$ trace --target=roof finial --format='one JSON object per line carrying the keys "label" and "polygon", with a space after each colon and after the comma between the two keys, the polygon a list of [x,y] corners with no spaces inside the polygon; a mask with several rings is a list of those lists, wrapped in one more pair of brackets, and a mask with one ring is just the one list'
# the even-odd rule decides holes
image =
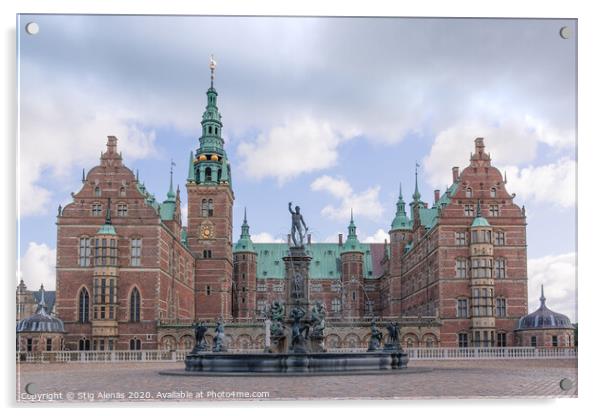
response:
{"label": "roof finial", "polygon": [[37,312],[44,311],[44,313],[46,308],[45,297],[45,290],[43,284],[41,284],[39,292],[40,292],[40,299],[38,303],[38,305]]}
{"label": "roof finial", "polygon": [[351,218],[351,223],[352,223],[354,222],[353,217],[353,208],[351,208],[351,215],[350,220]]}
{"label": "roof finial", "polygon": [[209,61],[209,67],[211,71],[211,88],[213,88],[214,77],[214,73],[217,65],[217,63],[214,59],[214,58],[213,54],[212,54]]}
{"label": "roof finial", "polygon": [[504,184],[507,184],[507,178],[506,171],[504,171]]}
{"label": "roof finial", "polygon": [[246,225],[247,222],[247,214],[246,205],[244,208],[244,220],[243,220]]}
{"label": "roof finial", "polygon": [[82,171],[82,183],[86,182],[85,181],[85,168],[83,168]]}
{"label": "roof finial", "polygon": [[169,190],[167,194],[168,199],[171,200],[175,198],[175,194],[173,190],[173,167],[176,165],[172,158],[171,160],[170,169],[170,185]]}
{"label": "roof finial", "polygon": [[541,293],[539,301],[540,299],[541,306],[544,306],[545,304],[546,299],[544,295],[544,286],[542,283],[541,288]]}
{"label": "roof finial", "polygon": [[140,170],[136,169],[136,181],[137,183],[141,182],[139,180],[139,171]]}
{"label": "roof finial", "polygon": [[420,166],[420,165],[416,160],[415,167],[415,190],[413,196],[414,201],[420,201],[420,197],[421,197],[420,193],[418,189],[418,169]]}

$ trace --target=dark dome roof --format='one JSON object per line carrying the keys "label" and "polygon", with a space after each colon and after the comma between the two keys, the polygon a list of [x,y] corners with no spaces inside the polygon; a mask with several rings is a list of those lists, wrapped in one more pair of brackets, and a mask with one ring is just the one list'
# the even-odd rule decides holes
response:
{"label": "dark dome roof", "polygon": [[543,287],[542,285],[540,301],[540,307],[532,313],[522,317],[518,322],[517,330],[544,329],[572,329],[574,328],[567,316],[553,311],[546,307],[545,302],[546,299],[543,293]]}
{"label": "dark dome roof", "polygon": [[45,293],[42,285],[40,292],[40,299],[36,313],[18,322],[16,329],[17,333],[26,332],[43,332],[47,333],[58,332],[60,333],[65,332],[63,321],[48,314],[46,310],[45,297]]}

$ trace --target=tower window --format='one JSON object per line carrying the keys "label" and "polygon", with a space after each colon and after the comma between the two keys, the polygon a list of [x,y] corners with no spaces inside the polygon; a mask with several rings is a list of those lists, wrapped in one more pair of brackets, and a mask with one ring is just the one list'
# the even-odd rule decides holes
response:
{"label": "tower window", "polygon": [[209,199],[208,202],[208,216],[211,217],[213,216],[214,212],[213,200],[211,199]]}
{"label": "tower window", "polygon": [[206,295],[209,296],[211,295],[211,286],[207,285],[206,288]]}
{"label": "tower window", "polygon": [[212,174],[210,166],[205,169],[205,182],[211,182],[212,178],[211,179]]}
{"label": "tower window", "polygon": [[212,258],[212,251],[210,250],[203,250],[203,258],[207,259],[208,258]]}
{"label": "tower window", "polygon": [[89,294],[86,288],[82,288],[79,295],[78,321],[81,323],[85,323],[89,322],[89,311],[90,303]]}
{"label": "tower window", "polygon": [[506,278],[506,262],[504,258],[499,258],[495,259],[495,277],[499,279],[503,279]]}
{"label": "tower window", "polygon": [[139,238],[134,238],[132,239],[131,240],[131,265],[134,266],[140,266],[141,264],[141,250],[142,240]]}
{"label": "tower window", "polygon": [[91,211],[93,216],[101,216],[102,212],[102,207],[100,203],[93,203],[92,205],[92,209]]}
{"label": "tower window", "polygon": [[89,237],[84,236],[80,238],[79,253],[79,265],[82,267],[87,267],[91,265],[91,243]]}
{"label": "tower window", "polygon": [[128,207],[127,204],[121,203],[117,205],[117,214],[118,216],[123,217],[127,216],[128,211]]}
{"label": "tower window", "polygon": [[457,302],[457,317],[462,318],[467,318],[468,316],[468,300],[466,299],[458,299]]}
{"label": "tower window", "polygon": [[467,276],[467,262],[465,258],[458,258],[457,260],[456,258],[455,271],[455,276],[458,278],[466,278]]}

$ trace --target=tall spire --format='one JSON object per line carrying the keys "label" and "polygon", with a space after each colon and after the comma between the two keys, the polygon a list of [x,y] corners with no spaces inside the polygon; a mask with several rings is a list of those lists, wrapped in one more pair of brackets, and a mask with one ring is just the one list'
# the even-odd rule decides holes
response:
{"label": "tall spire", "polygon": [[244,209],[244,216],[243,223],[241,227],[241,239],[244,238],[250,238],[249,230],[249,226],[247,222],[247,215],[246,206]]}
{"label": "tall spire", "polygon": [[173,187],[173,167],[176,165],[172,158],[170,166],[170,183],[169,190],[167,194],[168,201],[175,201],[175,195]]}
{"label": "tall spire", "polygon": [[244,212],[243,222],[241,226],[241,234],[239,239],[234,248],[234,251],[245,252],[251,251],[252,252],[254,251],[254,247],[249,231],[249,226],[247,222],[247,217],[246,206]]}
{"label": "tall spire", "polygon": [[416,162],[415,167],[415,188],[414,192],[413,197],[414,202],[419,202],[420,200],[421,195],[418,188],[418,168],[421,166],[417,163],[419,162]]}
{"label": "tall spire", "polygon": [[351,237],[355,237],[356,235],[356,227],[354,223],[353,214],[353,208],[351,208],[350,218],[350,222],[348,228],[348,236]]}
{"label": "tall spire", "polygon": [[190,153],[189,164],[189,168],[188,173],[187,182],[193,182],[195,181],[194,168],[194,158],[192,150]]}
{"label": "tall spire", "polygon": [[111,215],[111,198],[108,198],[108,204],[106,212],[105,223],[106,225],[110,225],[112,224]]}
{"label": "tall spire", "polygon": [[399,196],[396,205],[397,208],[395,217],[391,225],[391,230],[396,230],[410,227],[406,212],[405,207],[405,203],[403,198],[402,189],[402,185],[400,181],[399,190]]}
{"label": "tall spire", "polygon": [[353,209],[351,209],[350,222],[348,228],[348,233],[347,238],[344,244],[343,249],[344,252],[349,251],[360,251],[360,243],[357,237],[356,228],[353,217]]}
{"label": "tall spire", "polygon": [[541,294],[539,299],[540,301],[540,307],[546,306],[545,305],[545,303],[546,299],[544,295],[544,286],[542,283],[541,288]]}

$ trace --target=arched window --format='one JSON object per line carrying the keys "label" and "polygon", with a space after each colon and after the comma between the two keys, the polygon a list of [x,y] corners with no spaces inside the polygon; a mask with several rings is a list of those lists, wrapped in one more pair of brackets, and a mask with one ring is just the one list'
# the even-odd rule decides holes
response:
{"label": "arched window", "polygon": [[90,302],[89,294],[86,288],[82,288],[80,291],[79,297],[78,320],[81,323],[85,323],[89,322],[89,318]]}
{"label": "arched window", "polygon": [[201,205],[201,216],[203,217],[207,217],[208,213],[208,203],[207,199],[203,199]]}
{"label": "arched window", "polygon": [[496,198],[497,196],[497,189],[494,187],[493,186],[490,190],[490,195],[492,198]]}
{"label": "arched window", "polygon": [[79,350],[86,351],[90,350],[90,340],[84,337],[85,338],[80,339],[79,342]]}
{"label": "arched window", "polygon": [[211,217],[213,216],[214,210],[213,201],[214,200],[210,199],[208,201],[208,216]]}
{"label": "arched window", "polygon": [[205,182],[211,182],[212,178],[211,179],[212,174],[210,166],[205,169]]}
{"label": "arched window", "polygon": [[94,190],[94,194],[96,197],[100,197],[101,195],[101,188],[98,186],[96,186]]}
{"label": "arched window", "polygon": [[140,350],[141,348],[141,343],[140,339],[135,338],[130,340],[130,350]]}
{"label": "arched window", "polygon": [[130,298],[130,322],[140,322],[140,306],[141,300],[139,290],[136,288],[134,288],[131,293]]}
{"label": "arched window", "polygon": [[218,182],[221,181],[222,171],[221,169],[218,169],[218,173],[217,178]]}
{"label": "arched window", "polygon": [[120,196],[124,197],[125,195],[126,197],[126,192],[125,187],[121,187],[120,190]]}
{"label": "arched window", "polygon": [[472,198],[473,194],[472,192],[472,188],[468,187],[469,188],[466,188],[465,194],[467,198]]}

